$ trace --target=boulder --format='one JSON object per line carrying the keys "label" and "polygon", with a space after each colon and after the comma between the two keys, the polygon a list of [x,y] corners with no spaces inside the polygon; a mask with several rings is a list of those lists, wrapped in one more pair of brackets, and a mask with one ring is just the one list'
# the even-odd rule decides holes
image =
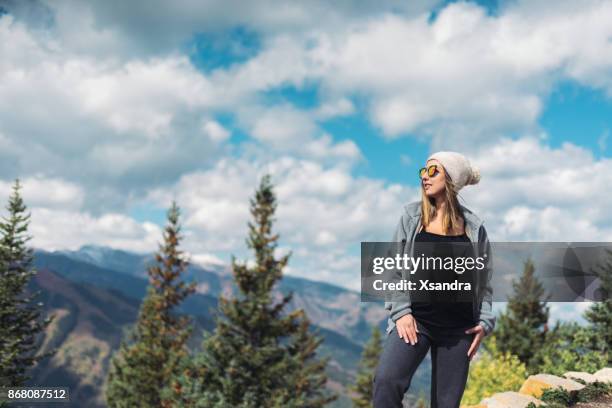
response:
{"label": "boulder", "polygon": [[612,382],[612,368],[608,367],[599,370],[593,374],[595,378],[599,381],[604,382]]}
{"label": "boulder", "polygon": [[584,381],[587,383],[593,383],[597,381],[598,381],[596,376],[595,378],[595,375],[585,372],[570,371],[563,374],[564,377],[570,379],[579,379]]}
{"label": "boulder", "polygon": [[544,404],[543,402],[531,396],[512,391],[507,392],[497,393],[489,397],[482,400],[479,406],[483,406],[489,408],[525,408],[531,401],[537,406]]}
{"label": "boulder", "polygon": [[531,375],[526,379],[518,393],[532,396],[538,398],[540,398],[544,390],[548,388],[555,388],[560,387],[572,394],[573,394],[585,387],[584,385],[573,380],[549,374],[539,374],[535,375]]}

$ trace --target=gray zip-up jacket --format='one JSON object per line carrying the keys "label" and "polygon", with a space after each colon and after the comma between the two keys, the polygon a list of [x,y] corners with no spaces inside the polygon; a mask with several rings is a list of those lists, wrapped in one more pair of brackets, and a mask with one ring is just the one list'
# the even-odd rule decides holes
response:
{"label": "gray zip-up jacket", "polygon": [[[492,258],[491,249],[486,230],[482,220],[470,210],[460,204],[465,222],[466,234],[472,243],[479,243],[474,246],[476,258],[487,251],[486,267],[479,273],[475,273],[475,286],[472,291],[474,296],[473,309],[473,315],[478,317],[478,324],[482,326],[487,337],[495,327],[496,318],[492,311],[492,288],[490,283],[492,271]],[[396,242],[402,242],[403,252],[409,256],[414,256],[414,240],[421,224],[421,201],[416,201],[405,205],[404,210],[391,241]],[[395,327],[395,322],[404,315],[412,312],[408,292],[403,292],[401,302],[385,302],[385,309],[389,310],[387,334]]]}

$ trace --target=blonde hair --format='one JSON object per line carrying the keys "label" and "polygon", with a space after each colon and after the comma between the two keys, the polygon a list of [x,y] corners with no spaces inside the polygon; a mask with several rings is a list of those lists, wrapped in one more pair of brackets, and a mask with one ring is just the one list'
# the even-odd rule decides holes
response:
{"label": "blonde hair", "polygon": [[[445,234],[458,229],[460,225],[458,220],[463,216],[459,203],[457,193],[448,172],[444,171],[445,179],[445,189],[444,198],[446,210],[442,222],[442,227]],[[421,195],[422,199],[421,212],[421,224],[425,227],[431,222],[436,215],[435,199],[426,195],[422,183],[421,185]]]}

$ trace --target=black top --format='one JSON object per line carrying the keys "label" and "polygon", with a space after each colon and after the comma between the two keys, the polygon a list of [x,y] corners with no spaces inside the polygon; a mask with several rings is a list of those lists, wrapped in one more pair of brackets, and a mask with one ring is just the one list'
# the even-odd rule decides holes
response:
{"label": "black top", "polygon": [[[476,322],[473,315],[471,293],[462,291],[459,296],[457,291],[421,291],[419,299],[425,299],[425,301],[412,302],[411,307],[414,318],[421,323],[432,328],[451,329],[465,328],[474,326]],[[416,235],[414,256],[458,257],[473,256],[473,249],[466,233],[454,236],[442,235],[427,232],[423,229]],[[474,289],[473,273],[467,269],[461,275],[452,270],[427,269],[416,272],[418,280],[427,278],[431,283],[440,282],[451,282],[455,280],[459,282],[469,282]],[[453,243],[467,243],[462,245],[453,245]],[[421,284],[417,282],[417,288]]]}

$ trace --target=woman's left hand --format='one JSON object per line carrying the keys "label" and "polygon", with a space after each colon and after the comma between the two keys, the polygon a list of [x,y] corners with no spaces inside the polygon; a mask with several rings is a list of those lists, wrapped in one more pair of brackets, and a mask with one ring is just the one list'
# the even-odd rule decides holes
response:
{"label": "woman's left hand", "polygon": [[479,347],[481,342],[485,335],[484,329],[481,325],[477,325],[465,331],[465,334],[476,333],[467,354],[471,361]]}

